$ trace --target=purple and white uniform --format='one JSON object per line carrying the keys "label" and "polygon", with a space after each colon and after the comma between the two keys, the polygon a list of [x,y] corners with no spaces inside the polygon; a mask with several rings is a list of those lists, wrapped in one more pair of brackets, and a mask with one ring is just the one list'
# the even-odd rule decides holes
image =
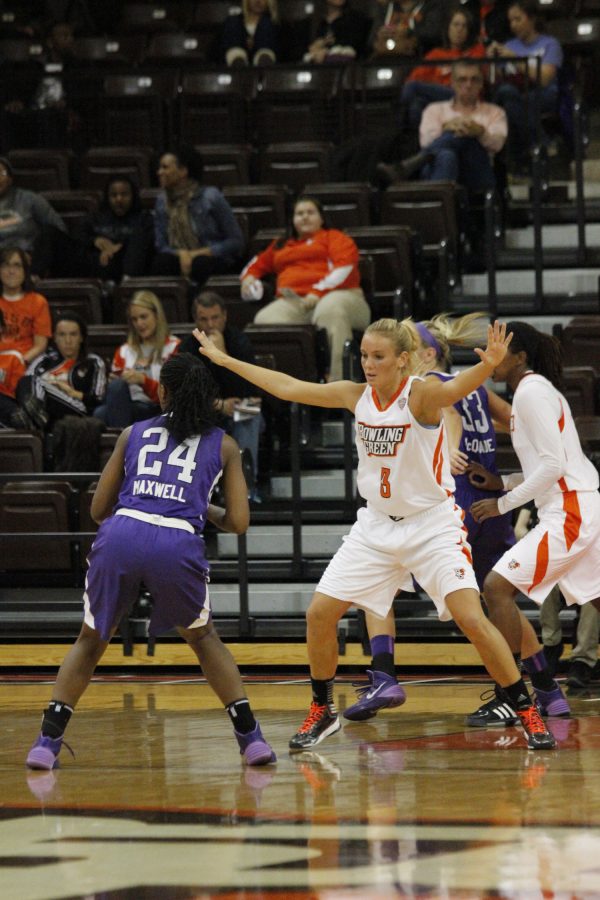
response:
{"label": "purple and white uniform", "polygon": [[[468,540],[472,550],[473,566],[479,585],[482,589],[485,577],[501,557],[515,542],[511,514],[506,514],[477,524],[470,513],[470,506],[478,500],[503,496],[504,491],[483,490],[471,484],[467,475],[457,475],[455,479],[455,501],[465,512],[464,523],[468,533]],[[497,474],[496,459],[496,435],[489,407],[488,394],[484,387],[480,387],[453,405],[462,418],[463,429],[459,448],[472,461],[479,463],[490,472]],[[429,372],[444,381],[455,376],[446,373]]]}
{"label": "purple and white uniform", "polygon": [[153,596],[154,604],[149,630],[153,636],[177,626],[189,628],[207,624],[210,612],[208,591],[209,571],[202,534],[211,494],[222,473],[221,448],[224,431],[218,427],[178,444],[165,427],[165,416],[161,415],[132,425],[125,452],[125,474],[114,513],[102,523],[90,552],[84,597],[84,620],[88,626],[97,630],[105,641],[138,596],[142,581]]}

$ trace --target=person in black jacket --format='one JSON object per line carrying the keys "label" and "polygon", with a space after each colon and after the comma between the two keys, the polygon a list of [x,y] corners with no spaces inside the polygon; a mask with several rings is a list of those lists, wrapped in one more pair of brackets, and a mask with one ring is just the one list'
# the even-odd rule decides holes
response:
{"label": "person in black jacket", "polygon": [[104,362],[98,355],[87,352],[87,325],[76,313],[64,313],[58,317],[54,327],[53,339],[47,350],[34,361],[17,386],[17,400],[36,426],[43,429],[67,415],[86,416],[102,401],[106,388],[106,371]]}
{"label": "person in black jacket", "polygon": [[125,175],[112,175],[107,182],[99,210],[84,223],[82,237],[86,244],[90,263],[90,275],[106,280],[120,281],[123,276],[136,277],[148,274],[154,244],[153,221],[150,211],[142,209],[138,187],[132,179]]}
{"label": "person in black jacket", "polygon": [[120,282],[123,276],[137,277],[149,274],[154,245],[153,219],[149,210],[142,210],[138,187],[132,179],[125,175],[113,175],[107,181],[99,209],[83,222],[79,236],[70,235],[55,228],[45,230],[38,242],[36,255],[38,270],[53,277],[92,277],[107,281]]}
{"label": "person in black jacket", "polygon": [[[214,364],[206,356],[201,356],[202,361],[209,369],[218,386],[220,398],[219,403],[224,419],[223,427],[234,437],[242,450],[248,449],[252,457],[253,473],[255,484],[258,472],[258,455],[260,434],[265,428],[256,389],[251,384],[228,370]],[[193,302],[192,313],[197,328],[210,336],[215,343],[231,356],[249,363],[255,363],[255,355],[249,338],[240,330],[227,324],[227,313],[225,303],[219,294],[213,291],[205,291],[196,296]],[[193,335],[189,335],[179,344],[178,351],[198,354],[200,345]]]}

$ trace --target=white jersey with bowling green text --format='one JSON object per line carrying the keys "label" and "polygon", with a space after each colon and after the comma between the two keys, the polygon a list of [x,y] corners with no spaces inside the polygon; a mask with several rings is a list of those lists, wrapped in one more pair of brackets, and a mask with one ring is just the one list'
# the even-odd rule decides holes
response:
{"label": "white jersey with bowling green text", "polygon": [[412,385],[418,376],[410,376],[403,381],[395,395],[385,408],[381,407],[374,389],[367,385],[355,408],[355,426],[358,455],[357,484],[359,493],[373,507],[389,516],[406,517],[422,512],[441,503],[454,493],[454,481],[450,473],[448,447],[442,420],[438,426],[426,426],[419,423],[410,412],[408,402]]}
{"label": "white jersey with bowling green text", "polygon": [[509,511],[533,500],[538,508],[556,504],[565,505],[567,496],[575,492],[596,492],[599,485],[598,474],[593,464],[583,453],[570,408],[564,396],[544,376],[528,371],[519,383],[513,396],[511,422],[511,439],[522,468],[522,475],[505,478],[505,486],[511,490],[499,499],[498,506],[501,512]]}

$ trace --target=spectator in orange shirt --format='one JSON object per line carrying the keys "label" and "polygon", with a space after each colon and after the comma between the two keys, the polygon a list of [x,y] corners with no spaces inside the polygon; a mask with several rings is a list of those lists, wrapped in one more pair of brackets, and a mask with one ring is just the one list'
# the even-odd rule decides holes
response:
{"label": "spectator in orange shirt", "polygon": [[370,322],[370,310],[360,285],[358,248],[352,238],[338,230],[327,228],[319,201],[309,196],[300,196],[294,205],[292,225],[288,235],[272,242],[267,249],[251,260],[241,273],[241,291],[243,299],[262,299],[263,287],[260,279],[270,274],[276,274],[276,299],[259,311],[254,320],[257,324],[312,324],[327,331],[331,357],[329,381],[342,379],[342,362],[344,342],[352,337],[352,330],[364,330]]}
{"label": "spectator in orange shirt", "polygon": [[1,287],[0,308],[3,312],[5,321],[4,333],[0,339],[0,350],[18,350],[22,355],[27,365],[45,351],[52,332],[50,311],[47,300],[40,294],[30,290],[29,279],[29,261],[25,251],[17,247],[10,247],[0,250],[0,283]]}
{"label": "spectator in orange shirt", "polygon": [[[22,355],[18,350],[10,349],[0,349],[0,426],[13,427],[25,427],[27,423],[21,418],[18,404],[15,398],[16,387],[24,373],[26,366]],[[4,314],[0,308],[0,341],[3,336],[5,328]]]}
{"label": "spectator in orange shirt", "polygon": [[459,6],[453,8],[449,13],[443,46],[434,48],[425,55],[424,59],[429,61],[440,60],[440,64],[435,66],[421,65],[414,68],[410,73],[402,89],[401,102],[406,112],[407,124],[413,128],[418,128],[423,110],[429,103],[449,99],[453,96],[454,92],[451,82],[452,78],[452,61],[461,58],[485,58],[485,47],[477,39],[477,24],[466,10]]}

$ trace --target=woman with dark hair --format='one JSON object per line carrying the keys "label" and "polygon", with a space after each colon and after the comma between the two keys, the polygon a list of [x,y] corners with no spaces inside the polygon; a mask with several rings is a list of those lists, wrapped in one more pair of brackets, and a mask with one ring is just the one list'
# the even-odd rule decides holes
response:
{"label": "woman with dark hair", "polygon": [[[275,761],[275,755],[264,739],[250,707],[234,659],[221,641],[212,622],[208,588],[209,572],[203,535],[207,520],[224,531],[242,534],[250,523],[247,494],[238,445],[217,426],[216,385],[201,360],[188,354],[180,354],[167,361],[162,369],[159,392],[162,413],[149,421],[132,426],[121,433],[111,457],[103,471],[91,504],[91,516],[101,525],[90,552],[84,599],[84,620],[79,637],[62,664],[38,736],[25,761],[30,768],[50,770],[57,766],[66,726],[121,620],[138,596],[142,582],[153,595],[154,605],[149,627],[152,635],[175,628],[195,653],[211,687],[228,710],[243,759],[249,765],[264,765]],[[210,504],[213,487],[222,476],[225,508]]]}
{"label": "woman with dark hair", "polygon": [[49,272],[53,277],[92,277],[107,281],[120,282],[123,276],[138,277],[148,273],[153,251],[153,220],[150,212],[142,209],[137,184],[126,175],[114,175],[107,180],[99,210],[85,218],[77,235],[68,234],[56,228],[45,229],[37,244],[36,258],[40,271]]}
{"label": "woman with dark hair", "polygon": [[272,273],[276,274],[276,299],[261,309],[253,320],[258,324],[302,324],[311,323],[327,331],[331,357],[329,380],[333,381],[341,379],[344,341],[352,338],[352,330],[364,331],[370,320],[370,311],[360,284],[358,248],[352,238],[338,230],[327,227],[321,205],[317,199],[304,195],[296,200],[291,224],[287,235],[273,242],[261,253],[250,261],[240,274],[242,299],[262,299],[263,287],[260,279]]}
{"label": "woman with dark hair", "polygon": [[155,243],[156,255],[152,264],[152,275],[181,275],[191,278],[199,288],[212,274],[225,274],[238,268],[244,245],[243,235],[231,208],[219,189],[202,184],[203,166],[201,154],[189,148],[181,147],[161,155],[157,175],[162,190],[157,198],[154,211]]}
{"label": "woman with dark hair", "polygon": [[0,308],[4,315],[4,328],[0,341],[0,350],[16,350],[21,353],[26,364],[30,363],[45,351],[52,332],[50,311],[47,300],[43,295],[31,290],[29,257],[23,249],[17,246],[0,249]]}
{"label": "woman with dark hair", "polygon": [[[592,602],[600,608],[600,501],[598,472],[583,452],[568,403],[560,390],[562,368],[559,342],[525,322],[508,322],[507,333],[513,336],[507,354],[492,373],[493,381],[506,382],[513,395],[511,417],[511,439],[523,473],[500,477],[472,465],[470,478],[485,489],[505,491],[501,497],[477,500],[470,508],[473,518],[480,523],[535,501],[539,523],[499,559],[485,579],[483,591],[491,619],[506,638],[513,653],[518,654],[521,648],[521,619],[514,599],[520,591],[540,606],[557,583],[569,607]],[[551,690],[550,681],[541,687],[542,693]]]}
{"label": "woman with dark hair", "polygon": [[113,175],[107,180],[99,210],[85,222],[83,238],[86,242],[89,261],[89,274],[93,277],[119,282],[123,276],[138,277],[148,273],[153,249],[153,220],[150,211],[142,209],[138,186],[128,175]]}
{"label": "woman with dark hair", "polygon": [[[503,67],[497,67],[499,82],[492,99],[505,109],[509,125],[508,149],[512,164],[517,173],[529,171],[529,150],[536,133],[536,113],[538,106],[540,114],[557,111],[559,97],[558,75],[563,62],[563,51],[557,39],[543,32],[543,21],[536,0],[515,0],[509,4],[508,13],[509,24],[514,37],[503,44],[494,41],[487,48],[488,56],[506,60],[528,59],[520,64],[516,62]],[[545,145],[549,139],[541,130],[541,140]]]}
{"label": "woman with dark hair", "polygon": [[228,66],[267,65],[277,62],[280,51],[280,33],[277,0],[242,0],[242,8],[234,7],[224,22],[219,41],[219,59]]}
{"label": "woman with dark hair", "polygon": [[104,362],[98,355],[87,353],[87,325],[76,313],[66,313],[58,316],[55,323],[52,342],[46,351],[33,362],[20,382],[17,393],[17,399],[36,426],[42,429],[67,415],[87,416],[103,400],[106,388],[106,372]]}
{"label": "woman with dark hair", "polygon": [[449,12],[443,45],[430,50],[423,59],[429,61],[440,60],[440,65],[421,65],[414,68],[409,74],[402,90],[401,102],[406,111],[408,125],[415,128],[419,126],[423,110],[429,103],[451,98],[454,93],[451,83],[452,77],[452,61],[461,58],[481,58],[485,56],[485,47],[478,41],[477,26],[469,12],[460,6],[456,6]]}

